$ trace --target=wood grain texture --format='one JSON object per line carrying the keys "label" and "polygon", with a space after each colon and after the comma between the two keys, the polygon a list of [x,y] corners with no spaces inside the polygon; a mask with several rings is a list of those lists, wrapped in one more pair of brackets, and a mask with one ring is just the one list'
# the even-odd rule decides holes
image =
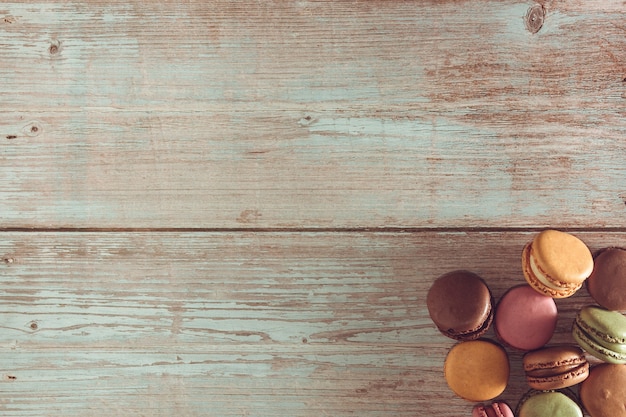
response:
{"label": "wood grain texture", "polygon": [[[5,262],[0,271],[3,291],[0,295],[2,378],[0,409],[3,415],[22,416],[172,416],[321,416],[404,416],[427,415],[446,417],[469,415],[472,404],[454,397],[442,377],[444,356],[455,342],[439,334],[429,319],[424,299],[431,283],[440,274],[459,268],[472,270],[484,277],[497,300],[509,287],[523,282],[520,259],[522,246],[533,236],[531,232],[419,233],[4,233],[0,250]],[[571,342],[570,325],[577,310],[592,301],[584,289],[571,298],[557,301],[560,317],[552,343]],[[520,353],[510,351],[512,377],[502,398],[514,406],[527,387],[522,377]],[[626,243],[626,233],[577,233],[593,249]]]}
{"label": "wood grain texture", "polygon": [[[442,363],[453,342],[438,333],[428,317],[424,298],[433,279],[455,268],[469,269],[485,277],[496,299],[521,280],[521,247],[542,227],[564,228],[577,234],[594,249],[612,245],[626,246],[626,81],[626,18],[623,1],[544,0],[544,25],[533,35],[523,21],[533,2],[508,0],[380,1],[42,1],[0,4],[0,391],[0,415],[21,417],[60,416],[419,416],[448,417],[469,415],[472,404],[455,397],[443,382]],[[568,329],[577,310],[592,300],[584,289],[572,298],[557,301],[561,316],[552,342],[572,342]],[[519,352],[511,352],[512,377],[502,398],[514,406],[525,390]]]}
{"label": "wood grain texture", "polygon": [[538,226],[583,227],[626,226],[625,142],[626,44],[623,4],[618,1],[547,1],[545,24],[535,35],[525,29],[524,17],[532,2],[481,0],[430,2],[277,1],[259,2],[9,2],[0,8],[0,132],[1,222],[4,227],[388,227],[531,227]]}

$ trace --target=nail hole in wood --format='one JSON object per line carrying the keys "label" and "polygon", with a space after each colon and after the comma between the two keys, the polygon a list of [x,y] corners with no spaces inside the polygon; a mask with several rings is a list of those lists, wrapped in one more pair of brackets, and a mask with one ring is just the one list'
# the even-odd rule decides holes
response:
{"label": "nail hole in wood", "polygon": [[36,322],[31,322],[31,324],[29,326],[32,331],[33,329],[33,331],[38,329],[38,326]]}

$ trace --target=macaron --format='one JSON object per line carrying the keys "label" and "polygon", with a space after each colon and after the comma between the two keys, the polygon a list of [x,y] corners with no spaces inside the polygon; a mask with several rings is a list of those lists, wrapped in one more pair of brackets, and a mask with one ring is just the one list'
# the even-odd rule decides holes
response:
{"label": "macaron", "polygon": [[558,316],[557,306],[553,298],[542,295],[534,290],[528,285],[519,285],[510,289],[502,296],[497,305],[494,322],[494,328],[496,335],[500,341],[513,348],[524,351],[534,350],[543,347],[552,337],[556,327]]}
{"label": "macaron", "polygon": [[584,306],[576,315],[572,328],[572,333],[575,340],[582,348],[590,354],[603,361],[616,364],[626,364],[626,317],[619,312],[615,311],[611,311],[598,306]]}
{"label": "macaron", "polygon": [[594,268],[592,274],[587,280],[587,289],[589,293],[598,304],[606,309],[620,311],[626,311],[626,249],[613,247],[599,251],[594,258]]}
{"label": "macaron", "polygon": [[457,343],[449,350],[444,363],[444,377],[450,389],[458,396],[469,401],[478,402],[491,400],[501,394],[505,389],[508,383],[510,369],[508,356],[504,348],[489,340],[481,339]]}
{"label": "macaron", "polygon": [[566,388],[577,384],[583,381],[587,378],[589,371],[589,364],[586,359],[584,351],[577,346],[571,345],[555,345],[526,353],[523,357],[523,366],[528,384],[532,388],[538,390],[553,390]]}
{"label": "macaron", "polygon": [[591,417],[626,417],[626,365],[606,364],[601,364],[592,367],[589,377],[580,385],[579,393],[582,404]]}
{"label": "macaron", "polygon": [[533,240],[524,247],[522,254],[522,268],[525,279],[531,287],[540,293],[555,298],[564,298],[573,295],[590,275],[593,269],[593,258],[591,252],[584,242],[571,234],[555,230],[544,230],[535,236]]}
{"label": "macaron", "polygon": [[477,339],[487,331],[493,320],[493,299],[490,291],[483,279],[476,274],[469,271],[457,270],[445,274],[437,278],[432,285],[427,295],[427,307],[432,320],[442,334],[453,339],[461,341]]}
{"label": "macaron", "polygon": [[488,405],[477,405],[473,408],[472,417],[515,417],[511,409],[506,403],[502,402],[495,402]]}
{"label": "macaron", "polygon": [[560,391],[541,391],[531,390],[521,399],[516,411],[516,416],[521,417],[583,417],[583,413],[580,407],[573,398],[573,394]]}

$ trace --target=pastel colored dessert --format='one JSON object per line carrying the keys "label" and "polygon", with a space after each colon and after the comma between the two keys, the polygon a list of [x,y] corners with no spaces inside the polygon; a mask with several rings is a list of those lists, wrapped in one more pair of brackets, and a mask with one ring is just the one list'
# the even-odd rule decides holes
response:
{"label": "pastel colored dessert", "polygon": [[519,285],[508,290],[501,298],[496,308],[494,323],[494,329],[497,337],[505,344],[513,348],[524,351],[534,350],[542,347],[551,339],[556,327],[558,315],[556,303],[553,298],[542,295],[534,290],[528,285]]}
{"label": "pastel colored dessert", "polygon": [[555,230],[545,230],[538,234],[533,240],[525,246],[522,255],[522,267],[524,276],[529,285],[541,294],[555,298],[564,298],[573,295],[590,275],[593,269],[593,257],[588,247],[579,239],[571,234]]}
{"label": "pastel colored dessert", "polygon": [[619,312],[615,311],[611,311],[598,306],[585,306],[577,314],[572,327],[572,333],[575,340],[585,351],[599,359],[609,363],[622,364],[626,364],[626,317]]}
{"label": "pastel colored dessert", "polygon": [[594,259],[594,269],[587,281],[587,289],[589,293],[599,305],[609,310],[626,311],[626,249],[613,247],[607,248],[597,253]]}
{"label": "pastel colored dessert", "polygon": [[583,413],[578,403],[574,400],[574,396],[572,393],[560,391],[543,391],[531,390],[521,399],[515,414],[519,417],[583,417]]}
{"label": "pastel colored dessert", "polygon": [[476,405],[473,410],[472,417],[515,417],[511,409],[506,403],[502,402],[495,402],[488,405]]}
{"label": "pastel colored dessert", "polygon": [[453,339],[461,341],[477,339],[487,331],[493,320],[493,299],[490,291],[483,279],[469,271],[458,270],[447,273],[436,279],[429,290],[427,297],[427,307],[432,320],[442,334]]}
{"label": "pastel colored dessert", "polygon": [[626,365],[608,364],[600,364],[591,369],[589,377],[581,384],[579,392],[580,398],[583,405],[591,417],[626,417]]}
{"label": "pastel colored dessert", "polygon": [[532,388],[538,390],[553,390],[566,388],[577,384],[583,381],[587,378],[589,371],[589,364],[586,359],[584,351],[577,346],[571,345],[556,345],[529,352],[524,355],[523,360],[523,366],[528,384]]}
{"label": "pastel colored dessert", "polygon": [[444,363],[444,376],[449,387],[456,395],[469,401],[478,402],[491,400],[501,394],[505,389],[508,383],[510,367],[507,353],[501,346],[489,340],[480,339],[458,343],[450,349]]}

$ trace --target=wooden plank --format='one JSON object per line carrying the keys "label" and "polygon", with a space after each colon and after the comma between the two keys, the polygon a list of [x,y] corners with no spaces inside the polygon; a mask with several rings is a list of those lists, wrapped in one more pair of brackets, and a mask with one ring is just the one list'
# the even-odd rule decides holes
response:
{"label": "wooden plank", "polygon": [[[432,281],[441,274],[460,267],[483,275],[497,300],[509,287],[523,282],[520,263],[521,248],[533,235],[529,232],[307,233],[3,233],[1,241],[0,346],[1,369],[0,412],[13,416],[206,416],[321,416],[404,416],[427,415],[442,417],[469,415],[473,404],[457,398],[448,390],[442,375],[443,359],[454,342],[438,333],[429,319],[424,299]],[[576,310],[592,301],[584,289],[571,298],[557,301],[560,317],[552,343],[571,342],[570,327]],[[510,351],[512,378],[502,398],[514,406],[527,387],[521,373],[521,354]],[[625,233],[578,232],[592,250],[626,243]]]}
{"label": "wooden plank", "polygon": [[620,1],[545,2],[545,24],[536,35],[525,29],[524,16],[532,3],[507,0],[408,2],[299,1],[215,2],[8,2],[0,6],[0,179],[0,227],[205,227],[291,228],[296,227],[517,227],[538,226],[585,227],[626,227],[625,143],[624,52],[626,45],[623,5]]}

